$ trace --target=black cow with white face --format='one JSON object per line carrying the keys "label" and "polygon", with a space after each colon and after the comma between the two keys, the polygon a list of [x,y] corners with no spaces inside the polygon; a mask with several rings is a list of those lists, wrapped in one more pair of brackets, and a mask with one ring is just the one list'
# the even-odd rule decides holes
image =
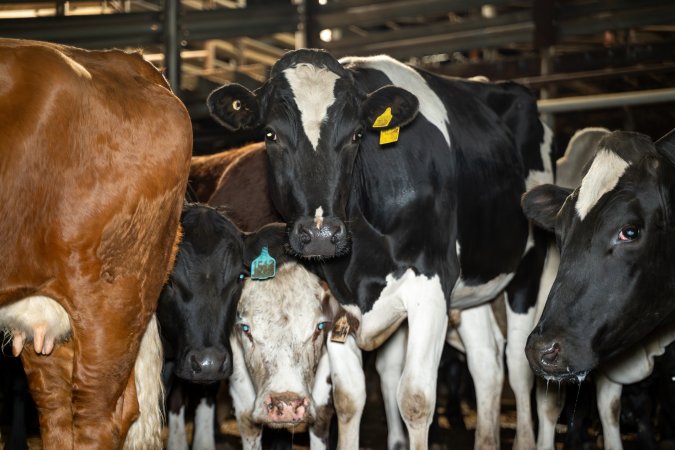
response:
{"label": "black cow with white face", "polygon": [[[406,423],[412,448],[425,448],[435,400],[436,372],[446,332],[448,307],[466,308],[459,331],[465,344],[480,406],[476,447],[497,449],[499,400],[502,379],[503,340],[487,302],[507,288],[511,323],[508,356],[520,408],[517,440],[523,448],[533,446],[528,395],[533,380],[521,351],[531,326],[545,248],[529,231],[529,225],[520,208],[520,197],[527,187],[551,181],[550,132],[538,121],[535,98],[525,89],[512,83],[495,84],[438,77],[385,57],[335,59],[326,52],[305,49],[288,53],[276,63],[267,82],[253,94],[239,85],[223,86],[209,95],[208,104],[213,116],[231,130],[264,125],[273,202],[289,226],[289,247],[294,254],[320,261],[320,272],[342,305],[355,318],[346,344],[328,342],[341,448],[358,448],[358,427],[366,395],[358,348],[373,349],[386,341],[406,318],[410,329],[406,347],[386,352],[392,367],[402,368],[396,402]],[[389,441],[390,448],[404,443]]]}
{"label": "black cow with white face", "polygon": [[[675,279],[673,273],[675,262],[675,247],[671,243],[675,227],[675,131],[654,144],[646,135],[628,132],[613,132],[599,142],[600,148],[580,186],[573,191],[551,186],[541,186],[524,195],[523,206],[526,214],[541,225],[556,232],[561,251],[560,268],[539,323],[528,339],[527,356],[533,369],[541,375],[558,379],[575,378],[599,366],[611,377],[621,369],[635,372],[641,360],[662,352],[664,346],[675,338]],[[650,372],[653,363],[648,361],[643,376]],[[619,382],[634,382],[641,378],[629,377]]]}

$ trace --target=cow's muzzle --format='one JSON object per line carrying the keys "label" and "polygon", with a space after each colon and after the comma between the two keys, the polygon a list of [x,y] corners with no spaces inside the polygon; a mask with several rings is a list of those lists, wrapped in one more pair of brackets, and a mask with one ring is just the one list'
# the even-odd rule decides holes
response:
{"label": "cow's muzzle", "polygon": [[304,258],[329,258],[342,255],[348,253],[349,249],[349,240],[346,227],[341,219],[334,217],[327,217],[319,219],[312,217],[303,217],[296,221],[292,226],[289,233],[289,244],[294,253]]}
{"label": "cow's muzzle", "polygon": [[227,351],[219,350],[213,347],[208,347],[201,349],[194,349],[189,351],[186,355],[181,364],[176,367],[176,375],[188,381],[199,383],[209,383],[225,379],[232,374],[232,361]]}
{"label": "cow's muzzle", "polygon": [[525,349],[528,361],[533,371],[540,376],[549,379],[575,381],[580,381],[589,370],[578,367],[581,358],[576,358],[577,355],[571,356],[575,351],[570,349],[573,346],[560,339],[549,338],[539,333],[535,330],[529,337]]}
{"label": "cow's muzzle", "polygon": [[308,397],[289,392],[283,392],[281,393],[270,393],[263,401],[263,406],[265,409],[264,422],[269,425],[290,426],[309,421],[309,409],[310,401]]}

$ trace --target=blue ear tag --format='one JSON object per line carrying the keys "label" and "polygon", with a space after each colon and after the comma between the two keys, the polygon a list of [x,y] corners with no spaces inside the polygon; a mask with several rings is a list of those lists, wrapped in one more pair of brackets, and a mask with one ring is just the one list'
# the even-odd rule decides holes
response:
{"label": "blue ear tag", "polygon": [[255,259],[253,261],[251,265],[251,279],[256,280],[262,280],[275,277],[276,271],[276,260],[268,254],[268,247],[264,246],[259,256]]}

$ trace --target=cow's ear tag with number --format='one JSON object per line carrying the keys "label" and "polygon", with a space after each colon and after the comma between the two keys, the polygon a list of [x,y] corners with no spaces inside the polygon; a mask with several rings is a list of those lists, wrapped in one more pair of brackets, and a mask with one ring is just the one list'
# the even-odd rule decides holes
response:
{"label": "cow's ear tag with number", "polygon": [[386,109],[381,115],[376,118],[372,126],[374,128],[384,128],[388,126],[391,121],[393,117],[391,109],[391,107],[387,107]]}
{"label": "cow's ear tag with number", "polygon": [[259,256],[254,259],[251,265],[251,280],[262,280],[272,278],[276,275],[276,260],[268,254],[268,247],[264,246]]}

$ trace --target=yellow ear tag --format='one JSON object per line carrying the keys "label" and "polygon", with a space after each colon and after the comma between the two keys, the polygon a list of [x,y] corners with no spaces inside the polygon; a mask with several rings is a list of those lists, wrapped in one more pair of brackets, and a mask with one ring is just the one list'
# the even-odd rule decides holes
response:
{"label": "yellow ear tag", "polygon": [[388,130],[381,131],[380,136],[380,142],[379,140],[380,145],[383,145],[396,142],[398,141],[399,135],[400,127],[396,127]]}
{"label": "yellow ear tag", "polygon": [[372,126],[372,128],[383,128],[388,126],[391,121],[393,117],[391,110],[391,107],[387,107],[385,111],[379,116],[376,119]]}

